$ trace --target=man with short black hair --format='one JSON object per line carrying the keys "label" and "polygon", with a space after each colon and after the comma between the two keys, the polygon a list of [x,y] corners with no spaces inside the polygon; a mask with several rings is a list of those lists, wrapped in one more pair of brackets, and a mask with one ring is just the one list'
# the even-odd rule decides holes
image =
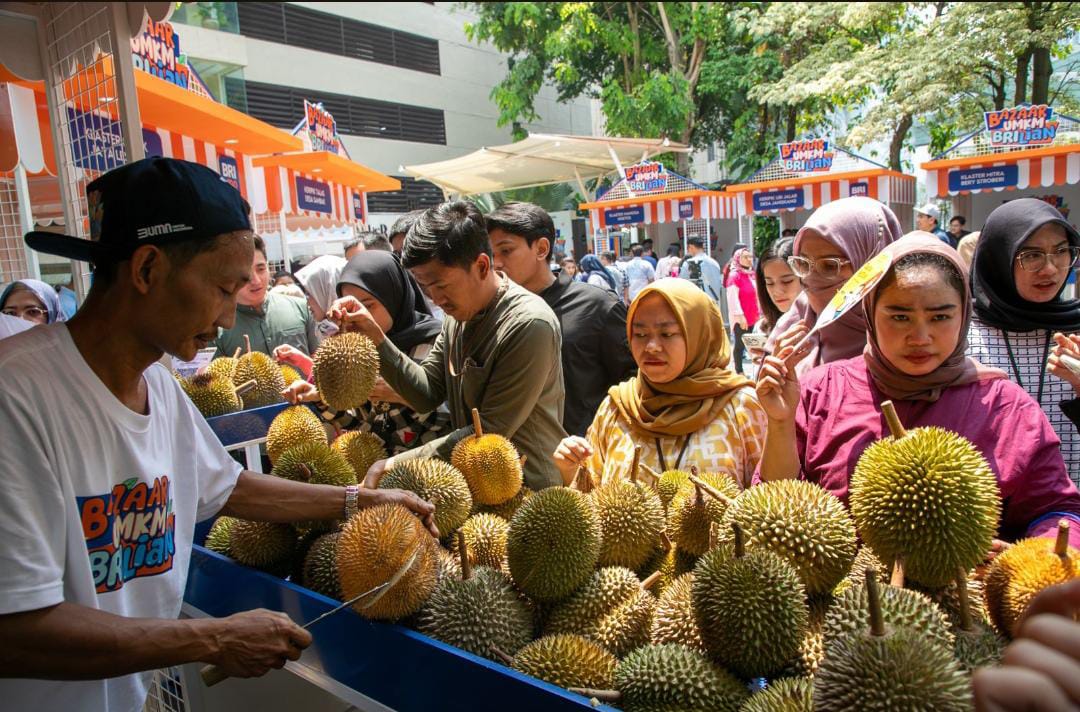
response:
{"label": "man with short black hair", "polygon": [[366,249],[363,239],[359,236],[358,236],[346,243],[344,250],[344,259],[349,261],[352,257]]}
{"label": "man with short black hair", "polygon": [[388,238],[391,244],[393,252],[400,256],[402,253],[403,245],[407,234],[416,220],[426,211],[421,209],[411,211],[400,216],[391,227],[389,231]]}
{"label": "man with short black hair", "polygon": [[688,256],[681,266],[679,276],[692,282],[702,290],[719,305],[722,303],[721,297],[725,292],[723,286],[723,272],[717,261],[707,254],[703,238],[693,237],[688,240],[687,252]]}
{"label": "man with short black hair", "polygon": [[250,223],[238,192],[207,167],[174,159],[149,158],[110,171],[86,186],[91,240],[35,231],[25,237],[32,249],[95,264],[94,280],[83,306],[70,321],[40,326],[0,341],[0,541],[0,698],[5,709],[89,712],[140,712],[154,670],[194,662],[211,663],[233,677],[255,677],[298,658],[312,636],[283,614],[257,609],[222,618],[179,620],[196,522],[221,514],[258,521],[341,520],[363,507],[384,503],[403,504],[430,522],[435,509],[411,493],[313,485],[245,471],[233,460],[169,371],[156,362],[166,353],[188,361],[235,320],[237,296],[251,278],[253,243]]}
{"label": "man with short black hair", "polygon": [[551,270],[549,261],[555,230],[551,217],[545,210],[531,203],[512,202],[505,204],[486,216],[495,269],[504,272],[514,281],[544,299],[559,320],[562,332],[562,366],[566,392],[563,425],[568,434],[584,436],[609,388],[630,376],[635,367],[627,342],[626,320],[627,309],[613,292],[576,281],[565,271],[557,277]]}
{"label": "man with short black hair", "polygon": [[628,296],[629,302],[633,301],[641,290],[657,279],[653,265],[648,261],[644,259],[644,247],[640,244],[633,244],[631,248],[632,259],[623,266],[624,271],[628,280]]}
{"label": "man with short black hair", "polygon": [[369,487],[376,486],[384,471],[400,460],[433,455],[449,461],[454,445],[473,434],[471,410],[477,408],[485,431],[505,435],[527,459],[524,468],[525,485],[534,490],[564,484],[551,456],[565,434],[562,425],[564,390],[560,355],[561,339],[558,321],[543,300],[494,270],[485,219],[473,203],[459,200],[442,204],[423,213],[410,229],[403,246],[402,262],[446,315],[441,332],[427,357],[419,364],[397,349],[360,302],[348,296],[336,302],[329,315],[341,322],[344,329],[363,332],[377,344],[384,378],[415,410],[426,413],[446,401],[456,430],[446,436],[373,465],[364,480]]}
{"label": "man with short black hair", "polygon": [[794,228],[786,228],[781,233],[781,238],[794,237],[798,234],[798,230]]}
{"label": "man with short black hair", "polygon": [[606,271],[611,274],[616,283],[616,293],[624,304],[629,305],[630,302],[628,289],[629,281],[625,272],[618,264],[614,251],[605,251],[600,254],[600,260]]}
{"label": "man with short black hair", "polygon": [[[393,247],[385,234],[373,231],[367,231],[360,234],[360,238],[363,244],[364,250],[375,250],[380,251],[393,252]],[[350,259],[347,255],[345,259]]]}
{"label": "man with short black hair", "polygon": [[949,232],[954,241],[958,244],[960,240],[971,232],[965,229],[966,223],[966,218],[960,215],[956,215],[951,218],[949,222]]}
{"label": "man with short black hair", "polygon": [[658,259],[655,255],[653,247],[653,241],[651,238],[647,238],[641,241],[641,245],[643,249],[642,257],[651,264],[654,269],[655,270],[658,265]]}

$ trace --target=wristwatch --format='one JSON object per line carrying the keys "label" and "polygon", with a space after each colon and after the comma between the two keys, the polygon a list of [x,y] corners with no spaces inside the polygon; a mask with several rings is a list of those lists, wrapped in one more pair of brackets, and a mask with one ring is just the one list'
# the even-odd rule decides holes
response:
{"label": "wristwatch", "polygon": [[359,499],[360,485],[347,485],[345,488],[345,496],[344,517],[345,521],[349,521],[359,510]]}

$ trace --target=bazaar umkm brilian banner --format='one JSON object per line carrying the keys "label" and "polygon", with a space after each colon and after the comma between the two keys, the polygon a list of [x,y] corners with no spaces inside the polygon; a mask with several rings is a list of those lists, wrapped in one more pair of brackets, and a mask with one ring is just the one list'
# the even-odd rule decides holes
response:
{"label": "bazaar umkm brilian banner", "polygon": [[779,157],[785,171],[789,173],[816,173],[827,172],[832,169],[834,154],[827,139],[816,138],[800,140],[778,144]]}
{"label": "bazaar umkm brilian banner", "polygon": [[1029,147],[1046,146],[1053,143],[1060,123],[1054,117],[1054,109],[1047,104],[1039,105],[1024,105],[984,113],[984,132],[992,147]]}

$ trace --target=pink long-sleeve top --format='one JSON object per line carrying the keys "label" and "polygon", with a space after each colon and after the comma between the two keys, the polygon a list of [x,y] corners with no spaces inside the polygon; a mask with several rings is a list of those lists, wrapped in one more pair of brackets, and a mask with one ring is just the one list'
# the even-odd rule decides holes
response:
{"label": "pink long-sleeve top", "polygon": [[[1006,378],[947,388],[937,402],[915,401],[893,401],[904,428],[938,426],[964,435],[984,454],[998,479],[1003,505],[998,537],[1010,541],[1032,536],[1056,536],[1057,521],[1064,515],[1074,520],[1070,533],[1071,546],[1080,548],[1080,494],[1066,473],[1059,440],[1039,405],[1020,387]],[[862,453],[870,444],[890,434],[879,404],[887,398],[872,383],[862,356],[817,367],[801,378],[801,399],[796,418],[798,452],[802,466],[801,477],[824,487],[847,503],[849,479]]]}

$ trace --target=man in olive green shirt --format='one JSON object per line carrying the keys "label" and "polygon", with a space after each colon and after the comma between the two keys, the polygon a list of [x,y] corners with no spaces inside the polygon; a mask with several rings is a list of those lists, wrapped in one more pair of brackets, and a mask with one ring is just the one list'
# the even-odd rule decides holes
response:
{"label": "man in olive green shirt", "polygon": [[349,329],[364,332],[378,345],[384,379],[415,409],[424,413],[447,401],[456,431],[422,446],[374,464],[365,482],[373,487],[384,471],[400,460],[433,455],[448,460],[457,441],[472,435],[471,408],[477,408],[485,431],[507,436],[526,459],[524,483],[533,490],[564,484],[551,456],[566,433],[562,427],[564,391],[561,361],[561,334],[557,318],[543,300],[494,271],[484,217],[471,202],[457,201],[443,204],[424,213],[409,232],[403,247],[402,263],[447,316],[429,355],[419,364],[400,351],[384,335],[367,310],[356,299],[339,300],[328,314]]}
{"label": "man in olive green shirt", "polygon": [[284,345],[292,346],[307,355],[313,354],[318,344],[316,326],[306,303],[302,300],[278,294],[268,293],[270,279],[264,242],[256,234],[253,268],[250,282],[238,293],[236,319],[232,328],[220,331],[216,341],[217,349],[215,356],[233,356],[237,348],[246,350],[245,335],[249,337],[252,350],[272,355],[277,347]]}

